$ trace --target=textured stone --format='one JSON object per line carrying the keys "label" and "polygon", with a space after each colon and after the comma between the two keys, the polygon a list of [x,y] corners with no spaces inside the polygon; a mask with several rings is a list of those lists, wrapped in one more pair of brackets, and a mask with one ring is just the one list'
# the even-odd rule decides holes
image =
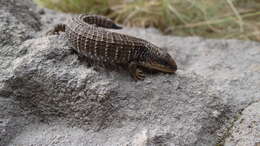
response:
{"label": "textured stone", "polygon": [[[259,101],[260,95],[259,87],[260,83],[259,60],[260,56],[259,43],[234,40],[207,40],[196,37],[188,37],[184,38],[171,36],[164,36],[153,29],[132,29],[128,28],[118,31],[146,39],[161,47],[168,49],[169,53],[176,59],[179,69],[175,75],[161,74],[148,74],[144,81],[134,82],[126,71],[109,70],[99,67],[90,67],[71,50],[63,36],[42,36],[47,29],[57,23],[64,22],[67,16],[63,14],[58,14],[44,10],[45,14],[41,16],[35,12],[32,17],[26,15],[29,20],[40,17],[41,23],[29,21],[24,22],[41,24],[44,30],[39,32],[31,25],[25,23],[16,17],[19,10],[10,12],[7,8],[0,7],[0,30],[1,34],[0,39],[0,96],[1,111],[0,116],[0,145],[25,145],[76,145],[190,145],[213,145],[223,143],[227,133],[233,133],[234,140],[226,140],[227,145],[244,138],[229,130],[236,118],[245,107],[246,109],[243,113],[248,113],[246,108],[250,104],[251,109],[257,110],[253,103]],[[254,138],[254,132],[247,134],[249,140]],[[240,130],[244,126],[234,126]],[[234,125],[239,125],[238,120]],[[245,124],[250,123],[249,119]]]}
{"label": "textured stone", "polygon": [[234,124],[230,132],[230,136],[227,139],[225,143],[225,146],[259,146],[260,144],[260,101],[249,106],[243,111],[241,116],[239,118]]}

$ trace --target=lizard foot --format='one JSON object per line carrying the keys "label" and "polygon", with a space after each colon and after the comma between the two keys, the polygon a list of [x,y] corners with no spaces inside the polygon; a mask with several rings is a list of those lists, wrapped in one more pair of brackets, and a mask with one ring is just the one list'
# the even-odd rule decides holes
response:
{"label": "lizard foot", "polygon": [[64,32],[65,30],[65,25],[63,24],[57,24],[55,27],[47,32],[46,31],[46,35],[59,35],[60,32]]}
{"label": "lizard foot", "polygon": [[136,62],[131,62],[128,66],[129,71],[131,75],[134,79],[134,80],[138,81],[136,80],[144,80],[145,76],[143,72],[139,67],[138,69],[138,66]]}
{"label": "lizard foot", "polygon": [[134,75],[135,80],[144,80],[145,76],[145,75],[141,69],[136,69],[135,77]]}

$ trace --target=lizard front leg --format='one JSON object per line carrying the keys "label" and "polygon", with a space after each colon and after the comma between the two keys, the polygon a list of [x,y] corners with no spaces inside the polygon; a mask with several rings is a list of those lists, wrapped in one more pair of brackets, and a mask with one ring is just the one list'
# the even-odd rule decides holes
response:
{"label": "lizard front leg", "polygon": [[144,80],[145,76],[143,72],[139,67],[138,69],[138,64],[135,62],[130,62],[129,66],[128,64],[128,69],[131,75],[136,81],[139,80]]}
{"label": "lizard front leg", "polygon": [[58,36],[60,32],[65,32],[65,24],[58,24],[54,26],[54,28],[47,32],[46,35],[53,35],[58,34]]}

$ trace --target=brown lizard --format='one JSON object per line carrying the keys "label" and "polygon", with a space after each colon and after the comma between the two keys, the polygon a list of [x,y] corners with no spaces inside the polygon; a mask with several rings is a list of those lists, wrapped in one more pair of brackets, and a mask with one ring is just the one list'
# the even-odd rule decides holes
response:
{"label": "brown lizard", "polygon": [[76,52],[90,59],[104,63],[127,66],[128,69],[132,77],[136,80],[143,80],[145,77],[143,72],[143,68],[154,70],[167,73],[173,73],[177,70],[177,66],[173,58],[164,50],[145,40],[131,36],[114,32],[108,31],[104,28],[121,29],[121,27],[117,25],[111,20],[103,16],[93,15],[85,15],[81,15],[73,16],[66,25],[64,24],[58,24],[50,31],[46,34],[59,34],[59,32],[65,32],[66,36]]}

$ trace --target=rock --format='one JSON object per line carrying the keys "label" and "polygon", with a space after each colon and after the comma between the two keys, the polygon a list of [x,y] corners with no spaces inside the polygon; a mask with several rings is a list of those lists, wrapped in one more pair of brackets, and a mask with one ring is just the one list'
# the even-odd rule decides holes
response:
{"label": "rock", "polygon": [[[259,43],[234,40],[207,40],[196,37],[189,37],[185,38],[162,35],[153,29],[146,29],[128,28],[118,31],[146,39],[161,47],[168,49],[169,53],[176,59],[179,69],[175,75],[161,74],[149,74],[144,81],[134,82],[126,71],[114,71],[94,66],[90,67],[73,52],[63,35],[57,36],[42,36],[47,28],[64,21],[68,15],[57,13],[44,9],[44,13],[39,14],[37,10],[29,11],[35,16],[27,15],[27,19],[38,20],[25,22],[16,17],[16,13],[22,12],[27,13],[24,9],[10,12],[7,8],[0,7],[0,31],[4,34],[0,42],[0,92],[1,98],[0,102],[2,106],[0,114],[0,145],[76,145],[180,145],[212,145],[221,144],[225,141],[225,137],[236,118],[248,104],[259,101],[260,93],[258,88],[260,79],[259,60],[260,56]],[[39,31],[27,23],[37,23],[43,30]],[[24,0],[21,4],[27,3]]]}
{"label": "rock", "polygon": [[238,111],[244,108],[252,102],[257,102],[260,98],[259,86],[260,84],[260,65],[259,60],[260,56],[259,43],[250,41],[230,40],[214,40],[195,37],[185,37],[161,36],[151,30],[136,31],[124,30],[129,34],[144,38],[164,48],[168,49],[177,61],[179,69],[188,72],[192,72],[202,76],[205,78],[214,82],[213,90],[217,90],[222,93],[221,97],[227,104],[232,105],[233,110]]}
{"label": "rock", "polygon": [[13,1],[5,0],[0,0],[0,21],[1,19],[0,28],[0,49],[0,87],[2,86],[1,82],[5,80],[6,78],[11,76],[12,62],[15,59],[21,56],[26,53],[21,50],[19,50],[19,45],[21,45],[24,41],[33,37],[40,28],[39,28],[41,24],[39,20],[38,18],[37,20],[38,15],[37,15],[29,9],[30,5],[25,5],[29,3],[29,1],[25,1],[11,0]]}
{"label": "rock", "polygon": [[[222,125],[224,117],[229,111],[229,107],[223,104],[221,98],[218,97],[218,93],[208,88],[209,82],[196,74],[179,71],[178,75],[165,75],[161,74],[148,76],[144,82],[134,82],[127,73],[108,72],[104,70],[96,71],[92,68],[88,68],[84,62],[80,62],[76,54],[72,54],[71,50],[65,40],[55,36],[32,39],[24,42],[20,49],[26,49],[26,55],[15,60],[13,68],[13,76],[5,82],[5,90],[11,89],[13,96],[17,97],[17,101],[25,102],[32,107],[36,107],[32,110],[38,110],[37,116],[41,117],[49,122],[53,122],[57,120],[64,119],[68,125],[80,127],[87,131],[95,131],[87,134],[90,135],[98,133],[102,134],[106,133],[107,138],[117,139],[120,135],[114,134],[119,128],[123,131],[128,131],[124,136],[137,135],[144,130],[148,132],[146,143],[169,143],[193,145],[196,143],[214,144],[215,131]],[[126,144],[133,141],[113,141],[105,142],[114,145],[119,145]],[[136,128],[142,131],[129,131],[129,128]],[[216,111],[221,113],[217,116],[213,116]],[[111,129],[108,134],[105,129]],[[127,126],[132,124],[134,127]]]}
{"label": "rock", "polygon": [[[4,86],[6,79],[11,78],[12,74],[13,61],[18,58],[24,55],[26,53],[19,49],[19,46],[26,40],[33,37],[40,28],[39,26],[41,25],[38,18],[36,14],[30,10],[31,6],[29,1],[11,0],[13,1],[5,0],[0,0],[0,62],[0,89]],[[28,112],[25,107],[16,100],[10,96],[11,92],[5,92],[5,90],[1,90],[0,97],[0,146],[6,145],[20,132],[24,126],[34,121],[34,116],[27,117]]]}
{"label": "rock", "polygon": [[[39,31],[41,28],[40,17],[34,12],[38,9],[34,3],[30,0],[0,0],[0,8],[3,12],[4,13],[8,13],[12,14],[9,16],[14,17],[18,20],[18,22],[10,24],[11,25],[16,26],[20,23],[24,24],[27,27],[29,27],[35,31]],[[11,22],[15,22],[16,20],[15,21],[11,21]],[[29,33],[30,33],[30,31],[26,32]],[[8,16],[3,16],[6,17]]]}
{"label": "rock", "polygon": [[234,124],[230,132],[230,136],[227,139],[225,143],[226,146],[256,146],[260,145],[260,115],[260,101],[249,106],[243,111],[241,116],[239,116],[239,118]]}

